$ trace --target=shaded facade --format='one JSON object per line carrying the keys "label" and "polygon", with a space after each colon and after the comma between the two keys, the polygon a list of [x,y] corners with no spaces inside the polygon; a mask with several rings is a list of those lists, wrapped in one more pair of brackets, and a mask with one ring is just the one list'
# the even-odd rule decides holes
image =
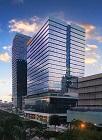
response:
{"label": "shaded facade", "polygon": [[57,93],[56,95],[52,95],[48,96],[47,95],[32,97],[29,98],[29,97],[25,99],[25,115],[26,117],[31,119],[34,120],[41,122],[48,123],[50,123],[50,116],[55,114],[59,116],[60,116],[60,117],[62,121],[62,122],[66,122],[67,121],[66,118],[67,118],[66,115],[67,109],[71,109],[69,108],[74,107],[77,105],[77,100],[78,102],[77,98],[75,98],[67,96],[61,96],[63,95],[57,96]]}
{"label": "shaded facade", "polygon": [[78,106],[84,108],[98,109],[102,109],[102,74],[98,74],[94,75],[85,77],[79,79],[79,86],[78,90],[79,96]]}
{"label": "shaded facade", "polygon": [[102,110],[98,111],[100,110],[92,110],[94,111],[90,110],[92,111],[86,110],[68,110],[67,113],[67,122],[70,122],[74,120],[80,120],[84,122],[88,122],[89,124],[89,122],[95,125],[95,126],[99,126],[100,125],[101,127],[102,121]]}
{"label": "shaded facade", "polygon": [[45,113],[51,113],[49,114],[54,113],[66,113],[66,109],[70,109],[71,107],[75,107],[77,103],[77,97],[76,99],[71,97],[59,96],[43,96],[39,97],[38,99],[38,97],[26,99],[26,104],[25,106],[26,110],[31,111]]}
{"label": "shaded facade", "polygon": [[67,38],[66,42],[67,40],[66,45],[66,66],[67,70],[65,71],[69,74],[67,75],[78,77],[82,77],[84,76],[85,66],[85,48],[86,44],[85,39],[85,29],[75,24],[71,23],[70,25],[67,25]]}
{"label": "shaded facade", "polygon": [[13,40],[12,53],[12,94],[13,106],[17,108],[22,109],[22,97],[27,95],[27,43],[30,38],[30,37],[20,34],[16,34]]}

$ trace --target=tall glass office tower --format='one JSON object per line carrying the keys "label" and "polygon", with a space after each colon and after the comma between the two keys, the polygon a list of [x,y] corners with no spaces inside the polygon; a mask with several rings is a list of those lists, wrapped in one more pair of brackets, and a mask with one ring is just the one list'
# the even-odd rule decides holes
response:
{"label": "tall glass office tower", "polygon": [[26,95],[27,95],[27,43],[30,38],[30,37],[20,34],[16,34],[13,40],[12,53],[12,98],[14,107],[16,107],[20,109],[22,109],[22,97]]}
{"label": "tall glass office tower", "polygon": [[61,82],[63,77],[67,74],[68,76],[72,76],[81,77],[84,75],[84,71],[85,43],[85,30],[81,27],[77,25],[73,24],[68,24],[65,22],[51,17],[50,16],[45,23],[35,36],[30,40],[27,49],[27,95],[31,95],[43,93],[48,92],[57,92],[61,90]]}
{"label": "tall glass office tower", "polygon": [[84,76],[85,64],[85,42],[86,44],[85,39],[85,29],[83,29],[83,28],[79,26],[74,24],[71,24],[67,26],[67,38],[66,53],[67,56],[65,57],[67,57],[66,62],[67,71],[69,74],[70,75],[78,77],[82,77]]}

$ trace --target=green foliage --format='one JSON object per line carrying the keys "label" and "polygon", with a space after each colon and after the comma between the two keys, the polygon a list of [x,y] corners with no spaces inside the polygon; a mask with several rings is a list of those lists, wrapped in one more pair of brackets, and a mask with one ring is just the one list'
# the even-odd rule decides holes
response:
{"label": "green foliage", "polygon": [[[102,131],[97,131],[97,127],[92,124],[88,122],[84,122],[80,120],[73,120],[71,123],[71,128],[69,129],[65,132],[57,137],[57,140],[102,140]],[[85,125],[85,127],[83,128],[80,127],[83,122]]]}
{"label": "green foliage", "polygon": [[[17,115],[10,113],[0,110],[0,140],[26,140],[26,138],[30,139],[31,138],[35,135],[37,135],[38,133],[39,136],[42,135],[43,128],[43,124],[33,121],[28,120],[21,118]],[[35,127],[35,133],[34,131],[33,127],[34,129]],[[28,132],[26,131],[27,129],[28,131]]]}
{"label": "green foliage", "polygon": [[94,124],[93,124],[89,122],[84,122],[80,120],[72,120],[72,122],[70,123],[73,128],[76,129],[74,128],[78,129],[79,128],[80,129],[81,124],[85,124],[85,128],[88,129],[92,129],[93,130],[94,129],[95,131],[96,127]]}
{"label": "green foliage", "polygon": [[60,134],[60,132],[50,131],[46,131],[43,133],[43,137],[46,139],[48,139],[52,137],[57,138]]}
{"label": "green foliage", "polygon": [[22,119],[18,116],[14,114],[13,114],[3,111],[0,110],[0,140],[25,140],[26,135],[25,131],[23,127]]}
{"label": "green foliage", "polygon": [[54,115],[50,116],[50,121],[49,119],[50,125],[56,125],[54,126],[59,125],[60,125],[60,117],[57,115]]}
{"label": "green foliage", "polygon": [[29,120],[23,120],[23,122],[26,128],[36,128],[43,129],[43,124],[41,124],[41,123]]}
{"label": "green foliage", "polygon": [[[70,129],[62,133],[61,132],[47,131],[46,128],[43,128],[43,125],[40,123],[28,120],[23,119],[18,116],[14,114],[8,113],[4,111],[0,111],[0,140],[29,140],[35,136],[42,137],[46,138],[44,139],[46,140],[52,137],[56,138],[56,140],[102,140],[102,131],[98,131],[94,125],[90,123],[85,123],[85,127],[84,129],[80,129],[80,124],[83,123],[82,121],[78,120],[74,120],[70,123],[75,127],[72,127],[72,129]],[[55,115],[54,115],[50,118],[50,122],[54,125],[58,125],[60,124],[60,120],[59,116]],[[26,130],[29,130],[27,133]]]}
{"label": "green foliage", "polygon": [[94,130],[82,130],[84,131],[76,129],[75,130],[67,131],[57,137],[57,140],[102,140],[102,133],[99,132]]}

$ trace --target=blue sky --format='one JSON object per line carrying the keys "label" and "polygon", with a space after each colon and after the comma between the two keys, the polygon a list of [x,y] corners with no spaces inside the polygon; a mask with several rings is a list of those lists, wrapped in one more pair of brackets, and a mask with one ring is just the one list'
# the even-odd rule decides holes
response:
{"label": "blue sky", "polygon": [[11,66],[11,52],[12,40],[16,32],[18,32],[26,34],[31,36],[38,31],[38,30],[42,24],[45,18],[49,16],[52,16],[63,19],[67,22],[71,21],[76,23],[82,26],[86,29],[86,37],[87,39],[86,44],[86,49],[85,70],[85,75],[90,75],[102,72],[102,1],[100,0],[0,0],[0,99],[6,100],[10,101],[12,92],[11,88],[12,86],[12,80],[11,76],[12,71]]}

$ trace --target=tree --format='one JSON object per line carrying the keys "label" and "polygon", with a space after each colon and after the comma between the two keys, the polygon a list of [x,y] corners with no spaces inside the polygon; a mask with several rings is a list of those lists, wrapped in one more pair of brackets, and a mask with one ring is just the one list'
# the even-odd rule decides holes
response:
{"label": "tree", "polygon": [[25,140],[26,136],[25,130],[23,126],[22,119],[18,116],[14,114],[3,111],[0,111],[0,140],[16,140],[20,139],[21,140]]}
{"label": "tree", "polygon": [[60,125],[60,117],[57,115],[52,115],[51,114],[50,119],[49,121],[50,125],[55,125],[55,129],[56,129],[56,125]]}

